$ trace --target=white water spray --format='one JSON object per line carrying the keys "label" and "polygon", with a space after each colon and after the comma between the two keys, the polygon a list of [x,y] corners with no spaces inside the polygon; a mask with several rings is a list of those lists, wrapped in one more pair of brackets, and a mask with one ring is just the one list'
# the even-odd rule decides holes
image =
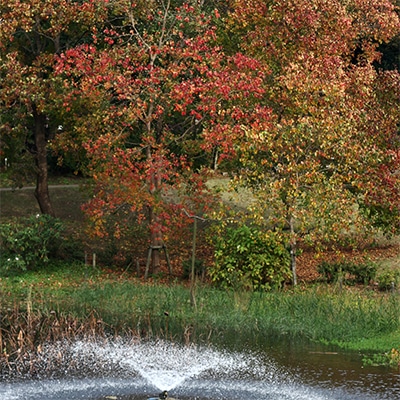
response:
{"label": "white water spray", "polygon": [[71,346],[70,350],[75,358],[84,359],[95,355],[103,363],[117,366],[126,371],[136,372],[159,390],[171,390],[180,386],[186,381],[205,373],[228,375],[232,377],[240,371],[250,371],[252,375],[268,375],[271,371],[267,372],[264,367],[260,365],[255,357],[241,353],[226,353],[207,347],[201,347],[193,345],[186,346],[159,340],[154,342],[140,342],[128,344],[122,341],[107,342],[100,345],[94,342],[77,342]]}
{"label": "white water spray", "polygon": [[162,340],[150,341],[119,339],[94,338],[90,340],[80,340],[73,342],[60,342],[43,345],[37,353],[21,358],[18,366],[13,373],[0,370],[0,399],[15,400],[96,400],[113,398],[131,400],[141,400],[155,396],[163,390],[168,390],[173,396],[183,400],[203,399],[214,400],[257,400],[261,399],[270,400],[390,400],[398,397],[400,388],[396,381],[376,393],[362,385],[355,390],[342,385],[337,387],[324,381],[320,382],[303,380],[297,373],[280,366],[263,353],[257,354],[244,350],[240,352],[230,352],[211,347],[191,345],[187,346]]}

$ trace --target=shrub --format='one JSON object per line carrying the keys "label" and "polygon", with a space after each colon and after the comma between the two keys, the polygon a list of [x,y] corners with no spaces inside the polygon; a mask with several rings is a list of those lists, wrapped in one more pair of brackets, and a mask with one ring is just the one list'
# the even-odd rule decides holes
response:
{"label": "shrub", "polygon": [[399,271],[391,270],[388,269],[381,272],[377,275],[378,288],[383,291],[392,290],[398,287],[400,280],[400,273]]}
{"label": "shrub", "polygon": [[358,263],[349,264],[348,273],[354,276],[355,283],[361,283],[365,285],[369,284],[371,280],[375,279],[377,271],[377,265],[372,262],[364,262],[366,263],[356,264]]}
{"label": "shrub", "polygon": [[290,259],[289,254],[283,243],[278,239],[277,235],[270,231],[264,232],[256,228],[251,228],[245,225],[237,227],[229,227],[221,234],[214,238],[215,244],[215,264],[210,270],[210,276],[213,282],[222,287],[242,287],[246,286],[256,290],[267,290],[280,287],[290,277]]}
{"label": "shrub", "polygon": [[48,262],[50,255],[54,253],[61,241],[61,235],[63,228],[61,221],[48,215],[41,215],[37,215],[0,225],[0,244],[2,249],[0,263],[1,268],[6,272],[19,272],[38,267]]}
{"label": "shrub", "polygon": [[329,283],[336,282],[342,277],[346,283],[358,283],[367,284],[375,278],[377,270],[377,265],[371,262],[358,263],[346,262],[338,262],[334,263],[324,262],[318,266],[318,271],[322,276],[325,281]]}
{"label": "shrub", "polygon": [[325,261],[318,265],[318,272],[327,283],[337,282],[342,273],[341,264],[337,263],[330,263]]}

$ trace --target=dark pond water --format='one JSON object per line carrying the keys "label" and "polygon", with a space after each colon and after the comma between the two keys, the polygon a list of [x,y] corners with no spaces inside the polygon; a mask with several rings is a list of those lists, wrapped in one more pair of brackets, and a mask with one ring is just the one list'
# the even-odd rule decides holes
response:
{"label": "dark pond water", "polygon": [[137,400],[155,396],[162,390],[168,390],[171,397],[182,399],[215,400],[219,399],[248,400],[258,399],[275,400],[391,400],[400,399],[400,372],[390,369],[374,367],[362,368],[361,355],[286,339],[261,338],[249,340],[237,338],[226,338],[225,345],[207,346],[184,346],[166,341],[140,342],[117,340],[78,341],[68,345],[61,343],[45,346],[40,356],[34,363],[35,379],[23,374],[3,374],[0,383],[0,400],[73,400],[77,399],[96,400]]}

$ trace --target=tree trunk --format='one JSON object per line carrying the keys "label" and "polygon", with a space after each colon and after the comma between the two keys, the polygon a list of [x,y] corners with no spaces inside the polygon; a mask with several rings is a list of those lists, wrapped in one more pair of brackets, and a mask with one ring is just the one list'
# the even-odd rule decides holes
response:
{"label": "tree trunk", "polygon": [[36,173],[37,179],[36,183],[35,196],[39,204],[40,210],[43,214],[47,214],[53,216],[55,215],[50,198],[48,184],[48,172],[47,151],[46,128],[46,116],[38,112],[36,106],[33,106],[34,127],[35,147],[35,153]]}
{"label": "tree trunk", "polygon": [[[150,246],[152,250],[151,252],[152,258],[151,262],[152,268],[152,273],[157,273],[160,267],[161,251],[163,244],[163,236],[162,234],[160,217],[157,211],[154,210],[155,206],[153,205],[158,202],[161,190],[161,175],[159,168],[155,168],[150,174],[148,183],[149,187],[149,191],[153,197],[154,203],[149,206],[149,215],[150,237]],[[148,145],[147,152],[147,159],[151,164],[153,156],[151,148]],[[147,129],[150,131],[150,124]]]}
{"label": "tree trunk", "polygon": [[191,266],[190,283],[190,298],[191,304],[196,310],[197,308],[196,295],[196,274],[195,269],[196,253],[196,249],[197,227],[197,221],[196,216],[193,216],[193,233],[192,254]]}
{"label": "tree trunk", "polygon": [[294,223],[294,219],[293,215],[290,215],[289,221],[290,229],[290,251],[291,263],[292,275],[293,285],[296,286],[297,284],[296,258],[297,248],[297,244],[296,240]]}
{"label": "tree trunk", "polygon": [[161,262],[161,251],[163,244],[162,235],[159,218],[154,212],[153,208],[150,208],[149,213],[149,222],[151,231],[150,238],[150,246],[152,250],[151,254],[152,258],[151,262],[152,268],[152,273],[156,273],[159,271]]}

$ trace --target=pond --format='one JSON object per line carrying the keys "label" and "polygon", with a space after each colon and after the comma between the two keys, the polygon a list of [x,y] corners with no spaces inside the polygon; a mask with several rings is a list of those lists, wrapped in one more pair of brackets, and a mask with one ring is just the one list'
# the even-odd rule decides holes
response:
{"label": "pond", "polygon": [[99,338],[95,340],[79,340],[67,344],[60,342],[43,346],[35,359],[26,359],[20,369],[12,373],[3,371],[0,386],[0,398],[10,400],[73,400],[77,399],[96,400],[136,400],[157,397],[161,391],[168,390],[170,396],[179,399],[217,400],[221,399],[244,400],[262,399],[273,400],[370,400],[400,399],[400,375],[399,371],[378,367],[362,367],[361,355],[283,338],[266,338],[250,339],[235,337],[225,337],[217,345],[184,345],[163,340],[149,341]]}

